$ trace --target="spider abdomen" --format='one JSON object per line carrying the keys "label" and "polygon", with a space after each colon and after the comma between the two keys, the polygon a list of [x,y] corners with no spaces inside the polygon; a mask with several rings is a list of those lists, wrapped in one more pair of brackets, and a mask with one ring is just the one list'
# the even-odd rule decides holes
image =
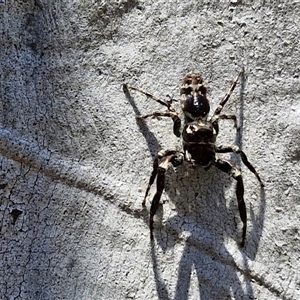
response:
{"label": "spider abdomen", "polygon": [[184,152],[186,159],[196,165],[199,165],[205,167],[209,167],[215,160],[215,143],[216,137],[214,129],[211,122],[203,120],[199,120],[187,124],[184,128],[182,133]]}
{"label": "spider abdomen", "polygon": [[190,145],[185,143],[184,146],[184,152],[187,160],[191,162],[194,165],[203,166],[201,167],[207,168],[211,166],[215,161],[215,146],[210,144],[194,144]]}

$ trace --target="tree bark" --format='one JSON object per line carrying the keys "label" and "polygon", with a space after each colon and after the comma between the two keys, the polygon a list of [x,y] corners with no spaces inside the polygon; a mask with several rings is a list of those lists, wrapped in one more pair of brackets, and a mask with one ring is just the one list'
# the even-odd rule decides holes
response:
{"label": "tree bark", "polygon": [[[300,299],[299,260],[299,191],[300,158],[299,47],[300,4],[296,1],[287,4],[256,0],[249,4],[238,1],[141,1],[135,0],[107,1],[15,1],[1,0],[0,5],[1,23],[0,146],[1,169],[0,178],[1,214],[0,299],[199,299]],[[125,95],[122,90],[122,83],[129,83],[163,98],[168,94],[178,100],[181,80],[189,70],[199,71],[208,85],[213,112],[243,65],[246,71],[223,111],[236,115],[240,129],[236,132],[229,120],[220,121],[219,145],[238,144],[259,173],[266,187],[261,189],[255,177],[242,163],[237,155],[220,155],[234,161],[243,171],[248,226],[245,247],[240,249],[242,229],[235,193],[235,181],[214,167],[207,171],[180,166],[168,170],[160,206],[154,220],[154,240],[150,242],[148,218],[151,201],[155,193],[155,183],[151,189],[144,209],[142,202],[151,172],[153,158],[160,149],[181,148],[181,142],[172,132],[172,121],[168,119],[150,119],[145,122],[138,122],[134,116],[165,110],[158,103],[135,91]],[[180,102],[174,102],[179,113]]]}

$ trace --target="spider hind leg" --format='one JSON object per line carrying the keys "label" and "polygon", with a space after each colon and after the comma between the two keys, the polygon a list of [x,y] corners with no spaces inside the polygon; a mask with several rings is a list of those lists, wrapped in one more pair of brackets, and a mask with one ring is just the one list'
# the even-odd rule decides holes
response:
{"label": "spider hind leg", "polygon": [[244,200],[244,187],[242,175],[240,170],[232,163],[224,159],[218,159],[215,163],[216,167],[222,171],[227,173],[237,181],[236,192],[236,194],[241,221],[243,222],[242,236],[242,240],[241,245],[243,247],[245,243],[247,226],[247,215],[246,208]]}
{"label": "spider hind leg", "polygon": [[153,169],[145,195],[143,202],[145,206],[146,198],[151,187],[154,181],[157,176],[156,183],[156,192],[153,198],[150,210],[149,224],[150,228],[150,235],[151,241],[153,238],[154,220],[154,216],[159,206],[159,202],[161,198],[163,191],[165,187],[165,173],[170,165],[170,164],[179,165],[183,161],[180,156],[178,151],[170,150],[161,150],[158,154],[154,161],[153,165]]}
{"label": "spider hind leg", "polygon": [[262,187],[264,187],[264,184],[261,179],[255,168],[253,166],[249,161],[246,155],[238,146],[234,145],[229,145],[231,146],[219,146],[216,148],[216,152],[219,153],[228,153],[233,152],[239,154],[242,160],[242,161],[253,174],[255,175],[261,186]]}

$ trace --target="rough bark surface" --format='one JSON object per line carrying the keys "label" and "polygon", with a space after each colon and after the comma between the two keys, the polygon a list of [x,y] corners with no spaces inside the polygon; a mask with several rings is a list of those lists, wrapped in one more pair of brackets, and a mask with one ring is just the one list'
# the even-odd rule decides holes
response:
{"label": "rough bark surface", "polygon": [[[227,299],[300,299],[300,253],[299,249],[300,175],[300,90],[299,43],[300,1],[206,1],[192,0],[174,1],[122,0],[116,1],[68,0],[64,1],[44,0],[14,1],[0,0],[1,43],[0,48],[0,151],[1,157],[0,192],[1,198],[0,299],[178,299],[222,300]],[[218,143],[238,143],[259,172],[266,186],[262,191],[255,178],[235,155],[226,156],[242,168],[245,185],[245,198],[248,215],[247,241],[244,248],[240,248],[241,227],[235,194],[235,181],[214,168],[208,171],[190,169],[184,166],[169,170],[166,177],[166,186],[156,218],[153,244],[149,238],[148,213],[155,186],[151,190],[145,210],[141,204],[151,171],[153,158],[159,149],[180,147],[180,141],[172,133],[172,121],[167,119],[152,119],[144,123],[137,122],[134,116],[163,109],[157,103],[134,91],[127,98],[120,87],[126,82],[164,97],[168,94],[178,97],[181,80],[188,71],[195,70],[201,73],[210,89],[211,106],[213,110],[227,90],[241,66],[245,66],[245,78],[239,83],[224,112],[236,114],[241,128],[239,132],[235,131],[230,121],[222,121]]]}

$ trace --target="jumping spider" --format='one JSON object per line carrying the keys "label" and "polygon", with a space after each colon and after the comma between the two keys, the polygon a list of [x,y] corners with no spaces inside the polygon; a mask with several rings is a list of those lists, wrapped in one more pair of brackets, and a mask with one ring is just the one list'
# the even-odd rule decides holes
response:
{"label": "jumping spider", "polygon": [[220,146],[216,146],[216,140],[219,130],[218,121],[224,119],[229,119],[233,121],[236,129],[237,127],[237,120],[235,115],[230,115],[220,114],[223,108],[229,99],[236,85],[244,70],[242,69],[232,84],[228,92],[221,101],[215,110],[213,116],[209,119],[207,118],[210,110],[210,106],[207,94],[207,89],[200,74],[193,72],[188,73],[183,80],[183,84],[180,91],[181,97],[181,107],[184,114],[184,125],[181,132],[181,120],[178,114],[172,106],[172,99],[163,100],[141,89],[125,84],[123,86],[124,92],[128,93],[128,89],[134,90],[146,95],[167,108],[166,112],[156,112],[142,116],[137,116],[137,119],[145,119],[151,117],[170,117],[173,121],[173,131],[176,136],[182,138],[183,152],[175,150],[163,150],[159,152],[154,160],[153,169],[145,195],[143,202],[144,206],[149,191],[157,176],[157,189],[152,202],[150,212],[150,236],[153,240],[153,218],[158,208],[160,199],[165,186],[165,173],[170,164],[177,166],[187,161],[191,167],[200,166],[207,170],[213,165],[222,171],[228,173],[237,181],[236,194],[241,221],[243,222],[242,239],[241,245],[244,245],[246,236],[247,220],[246,206],[244,200],[244,188],[242,175],[240,170],[230,161],[216,157],[216,153],[234,153],[239,154],[243,162],[256,177],[262,187],[264,186],[263,182],[243,151],[237,145]]}

